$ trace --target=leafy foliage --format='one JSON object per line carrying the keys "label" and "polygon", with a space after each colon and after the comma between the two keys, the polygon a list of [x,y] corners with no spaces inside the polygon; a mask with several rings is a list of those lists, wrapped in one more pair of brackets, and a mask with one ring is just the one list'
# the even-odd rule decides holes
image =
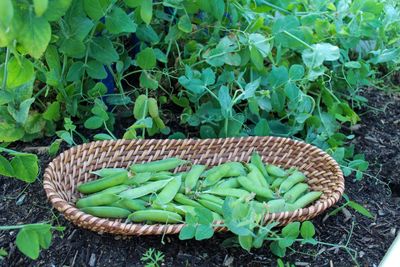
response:
{"label": "leafy foliage", "polygon": [[[328,151],[340,161],[346,176],[354,171],[358,180],[368,166],[364,159],[353,155],[352,149],[345,146],[351,136],[340,133],[341,125],[358,123],[359,118],[353,109],[367,102],[360,94],[360,88],[372,84],[381,66],[393,67],[399,64],[397,3],[391,1],[331,0],[305,5],[295,1],[210,1],[164,0],[156,4],[151,1],[73,0],[27,1],[2,0],[0,27],[0,56],[4,61],[0,68],[0,142],[29,141],[47,135],[57,135],[72,146],[79,129],[63,130],[62,120],[68,118],[76,125],[95,131],[95,140],[113,139],[117,137],[140,138],[162,134],[175,138],[179,133],[171,132],[171,114],[178,114],[183,127],[194,127],[201,138],[259,135],[274,135],[301,138]],[[142,95],[154,98],[160,111],[158,116],[133,116],[130,112],[140,101]],[[129,124],[124,135],[113,136],[116,120],[126,120]]]}

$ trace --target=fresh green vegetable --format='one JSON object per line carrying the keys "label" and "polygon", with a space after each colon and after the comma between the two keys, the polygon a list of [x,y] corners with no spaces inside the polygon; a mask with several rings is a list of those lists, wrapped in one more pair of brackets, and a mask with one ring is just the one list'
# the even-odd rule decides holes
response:
{"label": "fresh green vegetable", "polygon": [[164,223],[175,223],[180,222],[182,221],[182,217],[178,214],[174,212],[161,210],[151,209],[147,209],[149,210],[145,210],[137,211],[129,215],[128,219],[134,222],[144,222],[148,221]]}
{"label": "fresh green vegetable", "polygon": [[108,188],[114,186],[120,185],[127,181],[128,180],[128,176],[127,172],[119,172],[117,173],[103,178],[78,185],[78,191],[82,193],[87,194],[94,193]]}
{"label": "fresh green vegetable", "polygon": [[185,183],[184,181],[185,187],[185,193],[189,193],[196,185],[199,179],[201,174],[202,174],[206,167],[205,165],[193,165],[191,169],[187,174],[185,178]]}
{"label": "fresh green vegetable", "polygon": [[322,194],[322,192],[321,192],[312,191],[302,196],[293,203],[293,206],[297,209],[303,208],[320,198],[320,197]]}
{"label": "fresh green vegetable", "polygon": [[277,166],[271,164],[267,164],[266,167],[267,172],[271,175],[277,177],[285,177],[286,175],[286,171],[281,168]]}
{"label": "fresh green vegetable", "polygon": [[187,161],[177,158],[169,158],[165,159],[156,161],[141,163],[137,163],[130,166],[130,170],[135,173],[148,172],[152,172],[167,171],[172,170],[181,165],[185,164]]}
{"label": "fresh green vegetable", "polygon": [[98,207],[87,207],[80,209],[84,212],[100,218],[127,218],[131,213],[129,210],[117,207],[113,207],[102,206]]}
{"label": "fresh green vegetable", "polygon": [[296,184],[300,182],[303,182],[306,178],[306,176],[302,173],[298,171],[295,171],[287,178],[282,182],[279,188],[279,191],[282,195],[282,193],[286,193],[289,190]]}
{"label": "fresh green vegetable", "polygon": [[195,201],[189,198],[183,194],[181,193],[177,193],[174,198],[175,201],[183,205],[186,205],[194,207],[203,207],[202,205]]}
{"label": "fresh green vegetable", "polygon": [[128,198],[132,199],[139,198],[146,195],[157,192],[166,186],[173,178],[171,178],[167,180],[162,180],[149,183],[139,187],[127,190],[121,193],[120,194],[121,197]]}
{"label": "fresh green vegetable", "polygon": [[261,156],[256,151],[252,153],[250,161],[251,161],[251,165],[252,164],[258,168],[258,169],[270,185],[271,183],[272,185],[272,179],[269,175],[266,169],[266,167],[262,160]]}
{"label": "fresh green vegetable", "polygon": [[267,187],[258,186],[258,185],[253,183],[248,177],[244,176],[240,176],[239,178],[238,176],[238,181],[243,188],[245,188],[247,191],[255,193],[257,197],[258,196],[267,199],[273,199],[274,197],[274,193]]}
{"label": "fresh green vegetable", "polygon": [[167,184],[161,191],[157,196],[155,200],[156,203],[161,204],[165,204],[173,200],[180,188],[182,183],[182,176],[180,175],[171,179]]}
{"label": "fresh green vegetable", "polygon": [[96,206],[110,205],[114,202],[118,201],[121,197],[115,194],[112,194],[106,193],[104,194],[96,194],[89,196],[88,197],[79,199],[76,203],[76,207],[81,208]]}
{"label": "fresh green vegetable", "polygon": [[292,203],[294,202],[302,195],[308,190],[309,186],[305,183],[298,183],[285,193],[283,197],[288,203]]}

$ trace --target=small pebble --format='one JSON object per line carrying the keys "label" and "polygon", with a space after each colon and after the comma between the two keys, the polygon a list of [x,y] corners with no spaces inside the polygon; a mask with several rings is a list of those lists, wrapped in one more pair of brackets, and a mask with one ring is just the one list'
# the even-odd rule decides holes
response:
{"label": "small pebble", "polygon": [[93,252],[90,257],[89,264],[89,266],[94,267],[96,262],[96,256]]}
{"label": "small pebble", "polygon": [[233,264],[234,258],[231,256],[226,255],[226,257],[225,257],[223,265],[226,266],[231,266]]}
{"label": "small pebble", "polygon": [[16,202],[16,205],[19,206],[23,204],[26,197],[26,194],[23,194],[21,197],[20,196]]}

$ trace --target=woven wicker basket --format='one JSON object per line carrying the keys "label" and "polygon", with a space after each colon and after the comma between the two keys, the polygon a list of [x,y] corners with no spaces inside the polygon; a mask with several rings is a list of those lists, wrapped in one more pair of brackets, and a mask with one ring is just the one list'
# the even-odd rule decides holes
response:
{"label": "woven wicker basket", "polygon": [[[308,220],[318,215],[338,201],[343,193],[344,189],[344,182],[343,175],[337,163],[327,154],[318,148],[305,143],[285,138],[271,137],[249,137],[245,138],[210,139],[202,140],[187,139],[181,140],[133,140],[101,141],[85,144],[69,149],[61,154],[51,162],[45,171],[44,178],[44,188],[48,198],[54,207],[58,210],[69,220],[78,226],[102,233],[109,233],[121,235],[144,235],[177,234],[185,224],[158,225],[150,225],[127,223],[117,220],[104,219],[85,214],[74,206],[75,201],[82,196],[77,191],[77,185],[94,179],[96,177],[90,172],[107,167],[126,167],[135,162],[146,162],[176,156],[210,166],[216,165],[228,161],[248,161],[252,152],[255,150],[259,152],[265,162],[272,163],[285,168],[297,167],[307,175],[307,182],[313,190],[322,191],[323,193],[320,199],[311,206],[291,212],[274,213],[266,215],[265,222],[276,221],[283,225],[293,221],[301,221]],[[227,230],[221,227],[214,230],[216,231]]]}

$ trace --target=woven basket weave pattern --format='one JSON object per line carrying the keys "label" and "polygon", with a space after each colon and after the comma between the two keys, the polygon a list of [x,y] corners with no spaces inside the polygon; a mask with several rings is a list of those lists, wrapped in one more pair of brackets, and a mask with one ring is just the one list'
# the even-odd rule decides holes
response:
{"label": "woven basket weave pattern", "polygon": [[[265,222],[278,221],[282,226],[290,222],[308,220],[316,216],[339,200],[344,190],[344,181],[342,173],[338,165],[328,154],[313,146],[286,138],[272,137],[248,137],[244,138],[209,139],[201,140],[190,139],[174,140],[131,140],[101,141],[80,145],[62,153],[50,163],[44,174],[44,187],[48,198],[54,207],[62,213],[67,219],[81,227],[102,233],[104,232],[122,235],[136,235],[177,234],[185,224],[160,225],[151,225],[124,223],[120,220],[114,220],[98,218],[82,212],[74,206],[75,201],[82,196],[76,189],[78,184],[95,179],[95,176],[90,172],[107,167],[126,167],[134,163],[146,162],[171,157],[177,157],[190,160],[194,163],[199,163],[214,166],[227,161],[249,161],[252,151],[258,151],[264,162],[272,163],[285,168],[296,167],[307,175],[307,182],[312,190],[323,192],[321,198],[311,206],[291,212],[274,213],[266,215]],[[222,231],[227,229],[220,227],[215,231]],[[183,167],[175,171],[185,170],[189,167]]]}

